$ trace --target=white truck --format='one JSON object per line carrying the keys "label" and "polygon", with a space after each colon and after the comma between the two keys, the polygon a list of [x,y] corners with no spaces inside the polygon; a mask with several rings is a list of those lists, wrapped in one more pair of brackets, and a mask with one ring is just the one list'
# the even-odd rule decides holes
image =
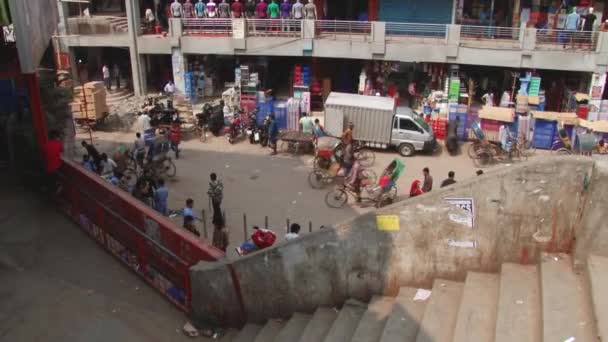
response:
{"label": "white truck", "polygon": [[355,140],[360,141],[371,148],[395,148],[402,156],[411,157],[418,151],[433,152],[438,146],[436,139],[430,126],[411,109],[407,107],[396,107],[393,99],[385,97],[369,96],[335,92],[331,92],[325,103],[325,128],[331,136],[340,136],[350,121],[354,124],[353,136]]}

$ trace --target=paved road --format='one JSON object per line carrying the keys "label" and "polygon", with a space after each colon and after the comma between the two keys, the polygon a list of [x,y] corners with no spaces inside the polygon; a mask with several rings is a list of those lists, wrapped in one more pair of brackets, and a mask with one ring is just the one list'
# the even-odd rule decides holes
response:
{"label": "paved road", "polygon": [[[205,209],[209,215],[207,191],[208,185],[208,175],[212,172],[216,172],[225,184],[225,198],[224,202],[231,244],[235,246],[244,241],[243,224],[243,214],[246,214],[248,227],[255,225],[264,226],[264,216],[269,216],[269,227],[282,236],[286,229],[286,220],[300,223],[306,231],[311,221],[313,230],[349,219],[358,213],[373,210],[373,208],[361,208],[351,203],[343,209],[331,209],[325,205],[324,200],[327,190],[314,190],[309,185],[307,179],[312,163],[312,155],[293,156],[288,154],[270,156],[268,150],[245,141],[232,145],[228,144],[227,139],[211,137],[205,144],[197,140],[189,140],[182,143],[182,156],[176,163],[179,175],[170,184],[170,208],[181,208],[187,198],[194,198],[197,210]],[[456,171],[456,180],[475,176],[476,169],[470,159],[464,154],[453,157],[441,151],[431,155],[420,154],[410,158],[404,158],[392,151],[376,151],[376,161],[374,168],[378,175],[395,158],[400,158],[406,165],[405,171],[398,183],[399,196],[406,199],[412,179],[422,179],[422,168],[429,167],[435,180],[435,188],[440,184],[450,170]],[[99,150],[113,151],[119,143],[132,143],[133,133],[117,133],[95,132],[94,143]],[[88,139],[88,134],[80,134],[78,139]]]}

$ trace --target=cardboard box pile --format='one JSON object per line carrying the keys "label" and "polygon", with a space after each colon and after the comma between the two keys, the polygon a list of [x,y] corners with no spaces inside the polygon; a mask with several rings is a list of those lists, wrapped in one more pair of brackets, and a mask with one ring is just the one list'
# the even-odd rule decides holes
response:
{"label": "cardboard box pile", "polygon": [[[103,118],[109,111],[106,101],[106,91],[103,82],[91,82],[83,84],[85,86],[74,87],[74,101],[70,104],[74,119],[80,119],[99,120]],[[86,106],[85,103],[85,98],[86,100]]]}

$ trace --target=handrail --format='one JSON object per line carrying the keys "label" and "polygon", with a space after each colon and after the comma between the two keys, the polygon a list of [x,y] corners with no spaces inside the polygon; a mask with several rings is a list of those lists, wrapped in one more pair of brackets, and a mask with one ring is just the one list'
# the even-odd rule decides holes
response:
{"label": "handrail", "polygon": [[386,35],[389,36],[423,37],[446,38],[448,25],[446,24],[437,24],[415,23],[408,23],[390,22],[386,22]]}
{"label": "handrail", "polygon": [[553,48],[557,47],[582,49],[587,50],[594,50],[596,49],[599,36],[599,32],[595,31],[580,31],[566,30],[544,29],[540,29],[536,31],[536,48],[541,49]]}
{"label": "handrail", "polygon": [[232,19],[220,18],[184,18],[182,20],[183,30],[185,34],[194,35],[203,35],[226,36],[232,36],[233,32]]}
{"label": "handrail", "polygon": [[507,27],[487,26],[483,26],[461,25],[460,37],[463,39],[485,39],[508,40],[519,40],[521,28],[517,27]]}
{"label": "handrail", "polygon": [[247,35],[256,37],[265,36],[274,36],[297,37],[301,35],[303,21],[295,19],[246,19],[247,31]]}
{"label": "handrail", "polygon": [[334,39],[338,39],[346,37],[350,39],[354,37],[360,37],[366,40],[371,39],[372,22],[362,21],[349,21],[327,20],[316,20],[315,23],[316,36],[333,36]]}

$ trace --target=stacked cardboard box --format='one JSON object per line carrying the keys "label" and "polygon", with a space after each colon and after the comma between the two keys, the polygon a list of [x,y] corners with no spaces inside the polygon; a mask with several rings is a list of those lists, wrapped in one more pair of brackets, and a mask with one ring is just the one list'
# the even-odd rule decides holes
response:
{"label": "stacked cardboard box", "polygon": [[80,86],[74,88],[74,101],[70,104],[74,119],[78,119],[101,120],[109,111],[106,101],[106,90],[102,82],[90,82]]}

